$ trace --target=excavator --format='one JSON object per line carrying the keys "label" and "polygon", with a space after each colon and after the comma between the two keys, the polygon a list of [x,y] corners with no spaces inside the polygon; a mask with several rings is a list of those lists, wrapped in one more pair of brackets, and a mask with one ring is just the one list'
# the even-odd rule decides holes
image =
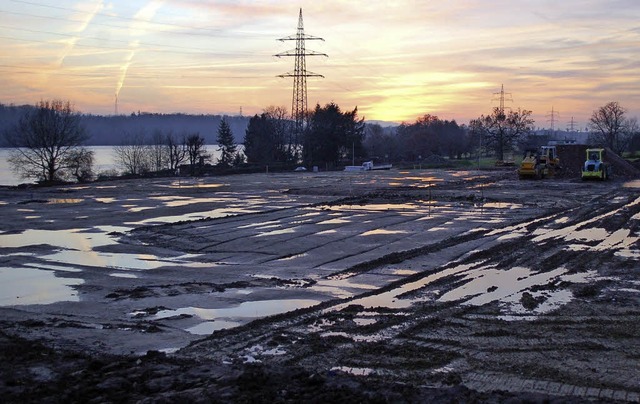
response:
{"label": "excavator", "polygon": [[547,177],[553,177],[560,168],[560,160],[557,153],[556,146],[542,146],[538,149],[529,149],[525,150],[525,154],[518,170],[519,179],[526,179],[530,178],[537,179],[541,179]]}

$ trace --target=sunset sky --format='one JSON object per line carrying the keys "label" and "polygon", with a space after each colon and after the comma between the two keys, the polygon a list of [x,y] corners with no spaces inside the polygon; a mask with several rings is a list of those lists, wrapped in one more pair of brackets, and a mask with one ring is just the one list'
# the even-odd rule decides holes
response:
{"label": "sunset sky", "polygon": [[271,105],[291,107],[292,79],[276,76],[294,70],[293,57],[278,58],[273,55],[295,48],[295,41],[276,41],[296,33],[299,9],[303,9],[305,34],[321,37],[326,41],[307,41],[307,49],[329,55],[306,58],[307,70],[326,77],[308,79],[308,106],[336,102],[344,111],[356,107],[367,120],[410,122],[427,113],[463,123],[492,111],[502,84],[509,95],[504,106],[532,110],[537,127],[550,127],[552,115],[556,129],[566,129],[572,118],[582,130],[593,110],[611,101],[619,101],[631,117],[640,116],[640,1],[544,0],[359,1],[334,1],[153,0],[141,1],[1,0],[0,7],[0,103],[33,104],[42,99],[68,99],[83,113],[114,114],[116,93],[119,112],[128,114],[135,111],[228,114],[252,115]]}

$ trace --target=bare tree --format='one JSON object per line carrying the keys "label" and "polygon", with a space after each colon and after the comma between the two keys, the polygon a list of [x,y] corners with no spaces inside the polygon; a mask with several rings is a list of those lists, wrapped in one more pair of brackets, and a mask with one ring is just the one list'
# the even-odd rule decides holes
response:
{"label": "bare tree", "polygon": [[264,111],[273,128],[273,148],[276,152],[274,157],[278,161],[285,161],[289,160],[295,162],[299,160],[301,156],[301,146],[298,139],[294,139],[293,122],[288,116],[287,108],[281,106],[268,106]]}
{"label": "bare tree", "polygon": [[83,147],[72,150],[65,159],[65,166],[68,167],[69,175],[73,176],[78,182],[86,182],[92,180],[94,175],[93,172],[94,156],[94,152]]}
{"label": "bare tree", "polygon": [[187,153],[189,161],[190,167],[191,175],[196,175],[196,168],[201,165],[211,157],[206,153],[205,140],[199,133],[194,133],[186,137],[186,141]]}
{"label": "bare tree", "polygon": [[186,142],[186,135],[183,135],[181,141],[178,141],[172,132],[168,132],[165,139],[168,156],[169,169],[173,172],[186,160],[188,153]]}
{"label": "bare tree", "polygon": [[525,110],[509,111],[507,114],[503,109],[496,107],[491,115],[485,116],[484,115],[470,122],[470,128],[472,132],[482,137],[483,146],[495,149],[497,160],[504,160],[504,155],[505,151],[509,150],[518,139],[532,131],[534,121],[531,117],[531,111]]}
{"label": "bare tree", "polygon": [[15,127],[5,132],[4,137],[8,146],[13,148],[8,159],[14,171],[23,178],[32,178],[49,182],[64,178],[69,175],[68,170],[69,157],[76,150],[89,138],[81,122],[81,115],[74,110],[69,101],[52,100],[50,101],[40,101],[33,110],[24,115]]}
{"label": "bare tree", "polygon": [[155,129],[151,135],[150,141],[147,152],[151,170],[156,172],[164,170],[168,166],[169,160],[168,150],[165,144],[165,136],[160,129]]}
{"label": "bare tree", "polygon": [[634,133],[638,130],[637,120],[625,117],[626,110],[617,102],[610,102],[594,111],[589,121],[590,135],[590,141],[597,145],[609,148],[619,155],[626,151],[629,146]]}
{"label": "bare tree", "polygon": [[122,168],[127,173],[133,175],[139,175],[149,171],[150,166],[148,157],[147,146],[145,143],[145,135],[144,131],[138,131],[140,132],[126,134],[122,145],[116,146],[114,148],[114,156],[116,164]]}

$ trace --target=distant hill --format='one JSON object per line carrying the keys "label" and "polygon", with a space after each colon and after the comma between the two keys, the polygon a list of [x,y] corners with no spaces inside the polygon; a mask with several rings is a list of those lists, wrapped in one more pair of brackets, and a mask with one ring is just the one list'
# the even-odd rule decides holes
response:
{"label": "distant hill", "polygon": [[[189,134],[198,133],[205,138],[207,144],[216,144],[217,132],[221,120],[225,118],[229,124],[237,144],[243,143],[246,130],[251,117],[245,116],[199,115],[193,115],[180,113],[164,114],[142,112],[137,114],[104,116],[87,114],[82,116],[83,123],[91,136],[86,145],[121,145],[130,135],[144,131],[149,138],[157,129],[167,134],[170,130],[179,137],[183,134]],[[17,124],[21,117],[35,107],[28,105],[17,106],[0,104],[0,133],[10,129]],[[367,126],[377,124],[388,130],[395,128],[397,123],[371,120],[366,122]],[[0,136],[0,147],[5,146]]]}
{"label": "distant hill", "polygon": [[[236,143],[242,143],[250,117],[238,116],[206,115],[193,115],[176,113],[172,114],[139,113],[130,115],[104,116],[94,115],[82,115],[82,121],[91,136],[87,145],[120,145],[131,134],[143,131],[150,136],[155,130],[160,130],[164,133],[171,131],[177,135],[198,133],[205,138],[207,144],[215,144],[219,125],[222,119],[226,119],[234,135]],[[0,104],[0,133],[12,128],[24,114],[35,107],[27,105],[23,106],[5,105]]]}

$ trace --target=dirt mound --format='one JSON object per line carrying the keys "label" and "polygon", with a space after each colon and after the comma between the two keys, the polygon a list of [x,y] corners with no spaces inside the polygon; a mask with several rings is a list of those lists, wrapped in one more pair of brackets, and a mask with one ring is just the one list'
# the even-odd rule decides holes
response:
{"label": "dirt mound", "polygon": [[[580,178],[582,168],[584,164],[586,156],[586,149],[590,146],[582,145],[558,145],[557,149],[562,169],[557,176],[565,178]],[[613,167],[613,172],[615,176],[620,176],[626,178],[640,178],[640,170],[616,154],[612,150],[607,149],[605,158]]]}

